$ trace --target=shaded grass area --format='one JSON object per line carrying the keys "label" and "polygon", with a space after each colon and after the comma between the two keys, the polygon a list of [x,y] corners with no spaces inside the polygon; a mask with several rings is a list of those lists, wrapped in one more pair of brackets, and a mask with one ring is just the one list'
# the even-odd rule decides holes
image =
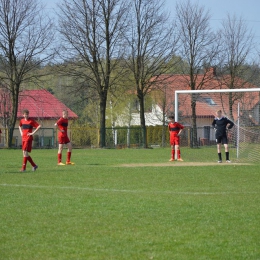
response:
{"label": "shaded grass area", "polygon": [[125,163],[151,163],[168,161],[169,149],[151,149],[101,150],[73,150],[73,160],[76,166],[56,166],[56,150],[33,150],[32,157],[40,167],[35,173],[31,172],[29,166],[26,173],[19,173],[22,159],[20,150],[1,150],[0,189],[1,200],[0,205],[0,259],[260,259],[259,225],[260,221],[259,207],[260,197],[259,187],[260,182],[259,175],[260,165],[240,166],[235,165],[192,167],[135,167],[131,168],[117,167]]}

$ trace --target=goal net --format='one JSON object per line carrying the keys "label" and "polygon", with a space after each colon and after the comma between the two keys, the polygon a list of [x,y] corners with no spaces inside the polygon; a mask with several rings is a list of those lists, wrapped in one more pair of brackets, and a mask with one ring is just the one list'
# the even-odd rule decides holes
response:
{"label": "goal net", "polygon": [[[175,91],[175,121],[179,122],[185,126],[185,130],[182,134],[181,139],[181,147],[183,147],[182,157],[192,161],[210,161],[215,162],[218,160],[215,135],[215,131],[212,124],[218,110],[222,110],[222,115],[226,117],[234,123],[234,127],[227,131],[228,142],[230,158],[233,162],[259,162],[260,146],[260,88],[254,88],[250,89],[234,89],[202,90],[179,90]],[[223,144],[221,147],[222,159],[225,160],[225,150]]]}

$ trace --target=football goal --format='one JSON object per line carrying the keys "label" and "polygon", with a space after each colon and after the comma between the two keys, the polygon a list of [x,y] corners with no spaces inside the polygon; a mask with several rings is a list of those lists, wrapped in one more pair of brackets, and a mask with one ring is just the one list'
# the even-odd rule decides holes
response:
{"label": "football goal", "polygon": [[[252,162],[258,162],[260,151],[260,88],[248,88],[246,89],[219,89],[197,90],[176,90],[174,103],[175,109],[175,121],[182,123],[185,127],[185,131],[182,136],[181,141],[181,146],[193,148],[208,149],[207,153],[201,153],[190,150],[195,161],[205,160],[210,161],[216,161],[217,155],[215,133],[212,123],[218,110],[222,110],[222,115],[226,117],[234,123],[234,127],[227,131],[229,150],[231,156],[231,160],[237,162],[243,161]],[[222,145],[222,157],[225,151]],[[199,155],[203,154],[203,158]]]}

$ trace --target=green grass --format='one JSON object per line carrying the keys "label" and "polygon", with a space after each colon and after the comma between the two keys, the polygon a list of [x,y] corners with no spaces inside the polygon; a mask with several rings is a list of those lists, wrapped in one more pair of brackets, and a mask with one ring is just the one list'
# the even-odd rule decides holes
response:
{"label": "green grass", "polygon": [[[75,149],[72,156],[75,166],[56,166],[56,150],[33,150],[32,157],[39,166],[37,172],[32,172],[29,166],[26,173],[20,173],[22,158],[22,150],[0,150],[1,157],[0,178],[0,259],[119,259],[181,259],[260,259],[260,242],[259,238],[260,222],[260,173],[260,164],[248,165],[227,165],[179,167],[122,167],[122,164],[149,163],[163,163],[168,161],[170,153],[169,149],[135,149],[115,150],[111,149],[81,150]],[[200,149],[201,162],[209,152],[215,153],[215,149]],[[182,149],[188,161],[192,161],[192,154]]]}

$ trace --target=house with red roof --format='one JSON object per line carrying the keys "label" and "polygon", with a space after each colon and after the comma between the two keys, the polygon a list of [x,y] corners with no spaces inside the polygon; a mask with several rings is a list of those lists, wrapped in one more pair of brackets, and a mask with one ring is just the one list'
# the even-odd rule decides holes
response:
{"label": "house with red roof", "polygon": [[30,117],[34,118],[40,122],[42,126],[47,128],[49,127],[53,127],[53,122],[60,118],[63,110],[67,110],[68,112],[69,119],[77,119],[78,117],[74,112],[48,91],[44,89],[38,90],[25,90],[20,93],[19,100],[19,104],[17,118],[19,121],[22,117],[22,109],[28,109],[30,113]]}
{"label": "house with red roof", "polygon": [[[42,128],[38,132],[34,139],[37,140],[38,138],[38,146],[52,146],[56,140],[56,128],[54,125],[57,120],[62,116],[62,111],[67,109],[68,115],[70,120],[74,120],[78,118],[77,114],[76,114],[58,99],[48,91],[44,89],[36,90],[25,90],[21,92],[19,96],[19,100],[17,116],[17,120],[14,133],[14,142],[16,146],[21,145],[20,135],[18,130],[19,122],[22,117],[22,112],[24,109],[28,109],[30,114],[28,115],[41,124]],[[8,113],[8,107],[10,107],[10,101],[8,97],[4,91],[0,89],[1,94],[0,97],[0,119],[4,117],[4,114]],[[3,129],[4,127],[3,123],[2,125]],[[3,143],[3,137],[2,140]]]}
{"label": "house with red roof", "polygon": [[[237,106],[240,102],[240,110],[245,111],[252,110],[259,102],[259,96],[254,93],[246,92],[242,94],[238,93],[232,94],[232,111],[230,111],[229,100],[229,93],[209,93],[193,94],[193,96],[196,100],[196,113],[197,119],[209,117],[213,118],[217,109],[222,109],[225,115],[233,120],[237,120]],[[156,94],[154,95],[156,103],[161,109],[163,109],[161,100],[165,101],[164,111],[168,114],[174,114],[175,94],[175,90],[190,90],[189,81],[189,75],[184,75],[176,74],[174,75],[162,75],[156,79],[157,82],[153,89]],[[212,67],[206,74],[200,74],[196,76],[197,85],[195,87],[196,90],[202,90],[206,89],[210,90],[217,89],[228,89],[228,84],[231,80],[229,76],[221,77],[217,77]],[[191,123],[187,121],[191,114],[191,101],[192,95],[188,94],[180,94],[178,102],[179,104],[179,115],[186,124]],[[236,78],[234,84],[238,88],[257,88],[257,86],[247,82],[243,82],[241,78]]]}

